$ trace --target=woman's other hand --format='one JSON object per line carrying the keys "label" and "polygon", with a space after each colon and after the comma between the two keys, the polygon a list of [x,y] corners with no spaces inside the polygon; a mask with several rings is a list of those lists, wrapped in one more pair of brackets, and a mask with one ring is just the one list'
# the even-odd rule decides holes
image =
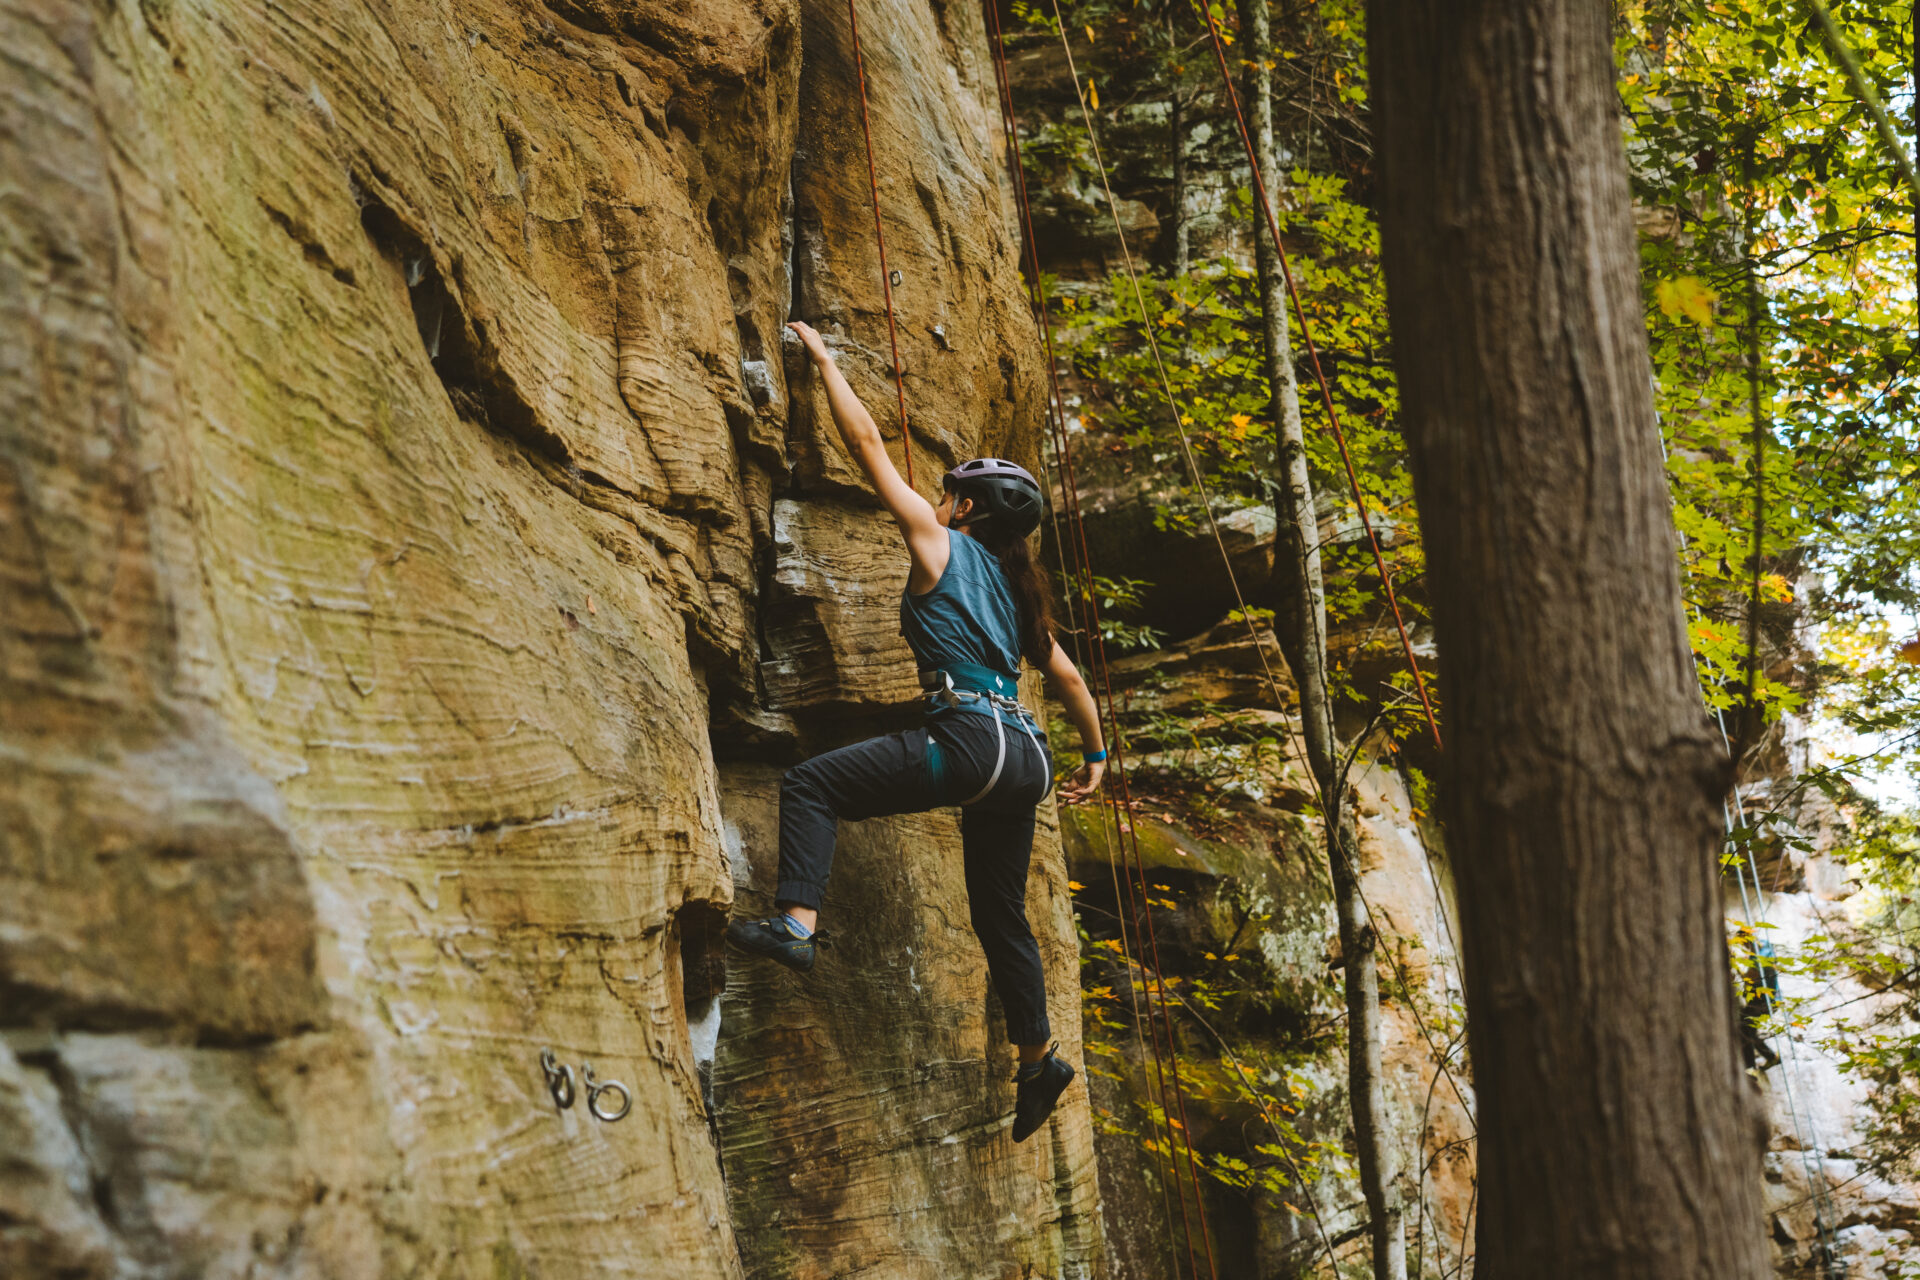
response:
{"label": "woman's other hand", "polygon": [[1059,789],[1059,798],[1069,804],[1082,802],[1099,791],[1105,771],[1105,761],[1084,763]]}
{"label": "woman's other hand", "polygon": [[832,357],[822,337],[813,327],[802,321],[795,320],[788,323],[787,327],[797,335],[815,362],[830,362]]}

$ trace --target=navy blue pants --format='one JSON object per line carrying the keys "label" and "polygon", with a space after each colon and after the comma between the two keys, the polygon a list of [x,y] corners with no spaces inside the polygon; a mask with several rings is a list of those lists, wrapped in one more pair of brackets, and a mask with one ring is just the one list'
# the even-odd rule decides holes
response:
{"label": "navy blue pants", "polygon": [[[978,793],[992,774],[996,753],[995,720],[984,714],[958,709],[933,717],[927,727],[878,737],[814,757],[786,772],[782,785],[778,904],[820,908],[832,864],[838,822],[926,811],[962,803]],[[1043,1044],[1050,1034],[1040,953],[1026,916],[1026,891],[1035,824],[1035,809],[1050,785],[1051,758],[1022,727],[1006,724],[1006,756],[999,780],[984,798],[961,809],[964,868],[973,928],[982,946],[1006,1019],[1009,1039],[1016,1044]]]}

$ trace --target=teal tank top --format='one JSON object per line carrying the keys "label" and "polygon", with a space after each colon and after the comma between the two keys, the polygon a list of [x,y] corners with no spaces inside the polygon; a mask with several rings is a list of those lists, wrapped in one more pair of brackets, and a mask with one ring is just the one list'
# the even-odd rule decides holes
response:
{"label": "teal tank top", "polygon": [[[949,555],[947,567],[933,588],[919,597],[903,589],[900,627],[921,669],[937,669],[962,664],[986,668],[1016,679],[1020,671],[1019,611],[997,558],[969,536],[948,529]],[[986,714],[992,710],[982,702],[966,702],[959,708],[944,708],[934,714],[956,709]]]}

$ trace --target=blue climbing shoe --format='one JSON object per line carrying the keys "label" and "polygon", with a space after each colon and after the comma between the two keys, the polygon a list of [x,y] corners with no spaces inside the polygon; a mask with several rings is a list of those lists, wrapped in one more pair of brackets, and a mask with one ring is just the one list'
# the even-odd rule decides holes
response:
{"label": "blue climbing shoe", "polygon": [[1076,1076],[1075,1069],[1057,1058],[1055,1044],[1037,1065],[1038,1071],[1023,1067],[1016,1071],[1016,1106],[1012,1136],[1015,1144],[1023,1141],[1045,1124],[1061,1095]]}
{"label": "blue climbing shoe", "polygon": [[827,934],[817,930],[809,936],[802,937],[795,933],[783,913],[756,920],[735,920],[727,927],[727,938],[733,946],[748,954],[773,960],[797,972],[809,973],[815,965],[817,950],[830,946]]}

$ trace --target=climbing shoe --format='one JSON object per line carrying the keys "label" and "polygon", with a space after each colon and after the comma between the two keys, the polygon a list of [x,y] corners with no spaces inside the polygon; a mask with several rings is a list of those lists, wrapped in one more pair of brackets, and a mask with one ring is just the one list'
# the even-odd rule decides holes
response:
{"label": "climbing shoe", "polygon": [[737,920],[730,923],[726,932],[729,942],[738,949],[752,955],[773,960],[800,973],[810,972],[815,965],[817,950],[830,946],[828,936],[820,930],[804,938],[794,931],[782,912],[770,917],[756,920]]}
{"label": "climbing shoe", "polygon": [[1015,1143],[1023,1141],[1041,1127],[1050,1116],[1059,1097],[1075,1077],[1074,1068],[1056,1058],[1057,1048],[1055,1044],[1037,1064],[1021,1067],[1016,1073],[1016,1106],[1012,1136]]}

